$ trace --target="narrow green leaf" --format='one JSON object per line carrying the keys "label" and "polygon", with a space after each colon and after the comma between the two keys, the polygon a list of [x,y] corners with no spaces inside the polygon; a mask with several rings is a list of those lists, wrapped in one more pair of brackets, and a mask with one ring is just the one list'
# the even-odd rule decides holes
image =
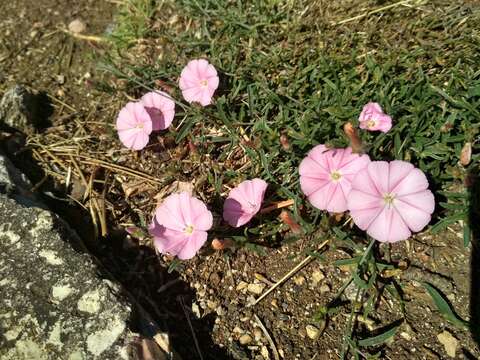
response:
{"label": "narrow green leaf", "polygon": [[437,308],[444,317],[453,324],[460,327],[468,327],[469,324],[458,316],[450,306],[448,302],[444,298],[441,293],[437,290],[431,285],[429,283],[423,282],[422,284],[425,288],[434,301]]}
{"label": "narrow green leaf", "polygon": [[335,266],[339,266],[348,265],[358,264],[359,261],[361,257],[359,256],[357,257],[345,259],[339,259],[341,260],[334,261],[333,265]]}
{"label": "narrow green leaf", "polygon": [[401,325],[398,325],[378,335],[358,341],[358,344],[363,347],[372,346],[376,346],[382,344],[391,338],[395,335],[400,326]]}

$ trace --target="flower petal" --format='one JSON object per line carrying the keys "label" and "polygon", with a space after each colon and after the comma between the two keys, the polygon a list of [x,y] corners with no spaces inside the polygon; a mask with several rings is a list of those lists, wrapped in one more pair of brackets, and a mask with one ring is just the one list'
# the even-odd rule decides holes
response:
{"label": "flower petal", "polygon": [[332,186],[332,190],[330,191],[329,198],[327,202],[326,210],[333,213],[340,213],[345,211],[348,209],[346,195],[343,191],[342,185],[341,187],[339,183],[333,183]]}
{"label": "flower petal", "polygon": [[206,241],[208,236],[207,232],[203,231],[195,231],[189,236],[188,236],[186,241],[183,246],[177,254],[178,258],[182,260],[186,260],[191,258],[195,256],[198,251],[203,245]]}
{"label": "flower petal", "polygon": [[390,191],[394,193],[398,196],[406,195],[416,193],[424,190],[428,188],[428,181],[424,173],[419,169],[415,168],[409,172],[407,176],[406,176]]}
{"label": "flower petal", "polygon": [[389,180],[389,163],[385,161],[374,161],[370,162],[367,168],[368,173],[378,192],[383,195],[390,192],[388,180]]}
{"label": "flower petal", "polygon": [[411,233],[409,229],[396,209],[392,207],[386,206],[383,209],[367,228],[367,233],[375,239],[381,242],[395,242],[408,239],[410,237]]}
{"label": "flower petal", "polygon": [[433,194],[428,190],[427,190],[407,196],[399,197],[393,202],[395,207],[401,215],[403,219],[410,229],[415,232],[421,231],[431,220],[431,214],[433,213],[435,201]]}

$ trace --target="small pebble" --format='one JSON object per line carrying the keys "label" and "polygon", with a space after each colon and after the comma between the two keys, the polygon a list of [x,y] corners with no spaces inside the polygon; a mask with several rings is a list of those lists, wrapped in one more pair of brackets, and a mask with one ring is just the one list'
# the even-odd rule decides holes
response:
{"label": "small pebble", "polygon": [[295,284],[299,286],[302,286],[305,282],[305,277],[300,275],[300,276],[295,277],[294,280]]}
{"label": "small pebble", "polygon": [[261,349],[261,354],[265,360],[269,360],[270,358],[269,354],[268,349],[266,346],[262,346]]}
{"label": "small pebble", "polygon": [[325,275],[320,271],[314,271],[312,275],[312,278],[313,286],[317,286],[319,282],[323,280],[325,277]]}
{"label": "small pebble", "polygon": [[236,290],[239,291],[240,291],[247,288],[248,287],[248,283],[244,282],[246,281],[242,281],[236,286]]}
{"label": "small pebble", "polygon": [[218,306],[215,311],[216,311],[216,312],[218,316],[222,316],[225,315],[226,311],[225,310],[222,306]]}
{"label": "small pebble", "polygon": [[452,358],[455,358],[458,345],[458,341],[451,333],[447,331],[443,331],[443,332],[438,334],[437,337],[440,343],[443,345],[448,356]]}
{"label": "small pebble", "polygon": [[79,34],[85,31],[86,30],[86,26],[85,23],[78,19],[76,19],[69,23],[68,28],[72,33]]}
{"label": "small pebble", "polygon": [[242,345],[246,345],[252,342],[252,340],[253,340],[251,336],[247,334],[243,334],[245,335],[242,335],[239,339],[240,344]]}
{"label": "small pebble", "polygon": [[241,327],[236,326],[232,331],[234,333],[242,333],[244,332],[243,329],[239,328]]}
{"label": "small pebble", "polygon": [[199,307],[197,303],[193,302],[192,305],[192,312],[197,318],[201,318],[200,308]]}
{"label": "small pebble", "polygon": [[253,334],[256,341],[259,341],[262,337],[262,332],[259,328],[255,328],[253,331]]}
{"label": "small pebble", "polygon": [[322,286],[321,284],[320,290],[319,288],[321,294],[324,294],[330,292],[330,288],[329,285],[325,284],[323,284]]}
{"label": "small pebble", "polygon": [[305,329],[306,329],[306,331],[307,335],[310,339],[315,340],[319,337],[320,333],[319,329],[312,325],[307,325]]}
{"label": "small pebble", "polygon": [[218,305],[217,302],[210,300],[208,300],[207,303],[208,308],[212,309],[212,310],[216,309]]}
{"label": "small pebble", "polygon": [[256,284],[255,283],[251,284],[248,284],[247,289],[248,292],[258,295],[262,294],[265,287],[265,284],[260,283]]}

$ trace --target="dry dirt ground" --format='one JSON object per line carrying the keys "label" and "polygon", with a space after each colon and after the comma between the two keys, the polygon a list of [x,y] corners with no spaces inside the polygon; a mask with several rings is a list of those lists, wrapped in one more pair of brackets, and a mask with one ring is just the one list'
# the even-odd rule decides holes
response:
{"label": "dry dirt ground", "polygon": [[[322,258],[314,260],[257,305],[250,306],[257,296],[306,257],[305,250],[312,246],[313,239],[305,239],[276,248],[263,248],[265,255],[244,249],[235,249],[224,253],[214,252],[207,247],[194,259],[179,265],[174,271],[167,271],[172,258],[157,256],[147,240],[126,236],[117,219],[139,220],[138,210],[144,210],[146,217],[154,205],[150,198],[161,190],[158,184],[142,190],[125,200],[124,188],[113,181],[105,192],[108,171],[94,166],[83,168],[86,177],[97,172],[95,179],[105,179],[94,185],[105,202],[108,236],[93,239],[92,226],[89,213],[67,197],[76,198],[75,187],[65,189],[64,169],[54,164],[49,168],[43,166],[43,170],[54,182],[46,181],[36,187],[37,191],[52,191],[67,205],[58,207],[72,218],[94,253],[126,288],[149,310],[160,324],[172,334],[174,347],[186,359],[200,358],[219,359],[338,359],[349,313],[348,307],[337,306],[326,322],[315,316],[332,300],[351,270],[348,266],[339,267],[331,265],[333,261],[352,256],[333,243],[324,253]],[[97,131],[97,138],[112,146],[112,125],[121,102],[102,90],[99,81],[102,75],[96,71],[96,61],[106,45],[101,41],[76,38],[64,31],[72,20],[79,18],[88,26],[85,33],[102,36],[114,26],[113,16],[115,9],[113,2],[86,0],[19,0],[0,2],[0,92],[19,82],[36,91],[45,92],[54,111],[51,117],[52,127],[38,137],[62,134],[67,141],[71,137],[89,136],[88,131]],[[394,298],[386,292],[377,305],[379,310],[359,322],[356,333],[367,337],[380,332],[383,327],[397,320],[402,324],[396,336],[384,346],[364,350],[360,357],[377,352],[381,359],[448,359],[475,359],[480,357],[480,351],[469,331],[457,328],[443,318],[420,283],[424,281],[430,282],[443,292],[461,318],[477,320],[477,315],[470,313],[470,302],[479,301],[470,291],[471,283],[470,248],[464,249],[460,229],[454,226],[440,235],[420,234],[407,242],[377,249],[377,256],[389,257],[393,264],[406,264],[401,271],[391,275],[402,287],[404,310]],[[338,306],[349,301],[356,290],[348,287]],[[11,149],[8,136],[4,135],[1,146]],[[126,165],[145,171],[140,163]],[[172,145],[162,144],[164,148],[176,151]],[[37,181],[44,180],[43,174],[37,174]],[[113,142],[119,152],[121,148],[118,142]],[[446,337],[450,348],[444,345]]]}

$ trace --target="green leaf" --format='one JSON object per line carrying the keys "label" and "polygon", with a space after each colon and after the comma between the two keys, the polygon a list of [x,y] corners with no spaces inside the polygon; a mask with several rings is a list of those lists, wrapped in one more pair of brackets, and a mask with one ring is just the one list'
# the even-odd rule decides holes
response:
{"label": "green leaf", "polygon": [[453,324],[459,327],[468,327],[469,323],[465,321],[455,314],[454,310],[450,307],[449,303],[445,300],[441,293],[437,290],[431,285],[429,283],[423,282],[422,284],[432,298],[437,308],[444,317]]}
{"label": "green leaf", "polygon": [[358,344],[363,347],[372,346],[376,346],[382,344],[391,338],[395,335],[400,325],[398,325],[378,335],[358,341]]}

